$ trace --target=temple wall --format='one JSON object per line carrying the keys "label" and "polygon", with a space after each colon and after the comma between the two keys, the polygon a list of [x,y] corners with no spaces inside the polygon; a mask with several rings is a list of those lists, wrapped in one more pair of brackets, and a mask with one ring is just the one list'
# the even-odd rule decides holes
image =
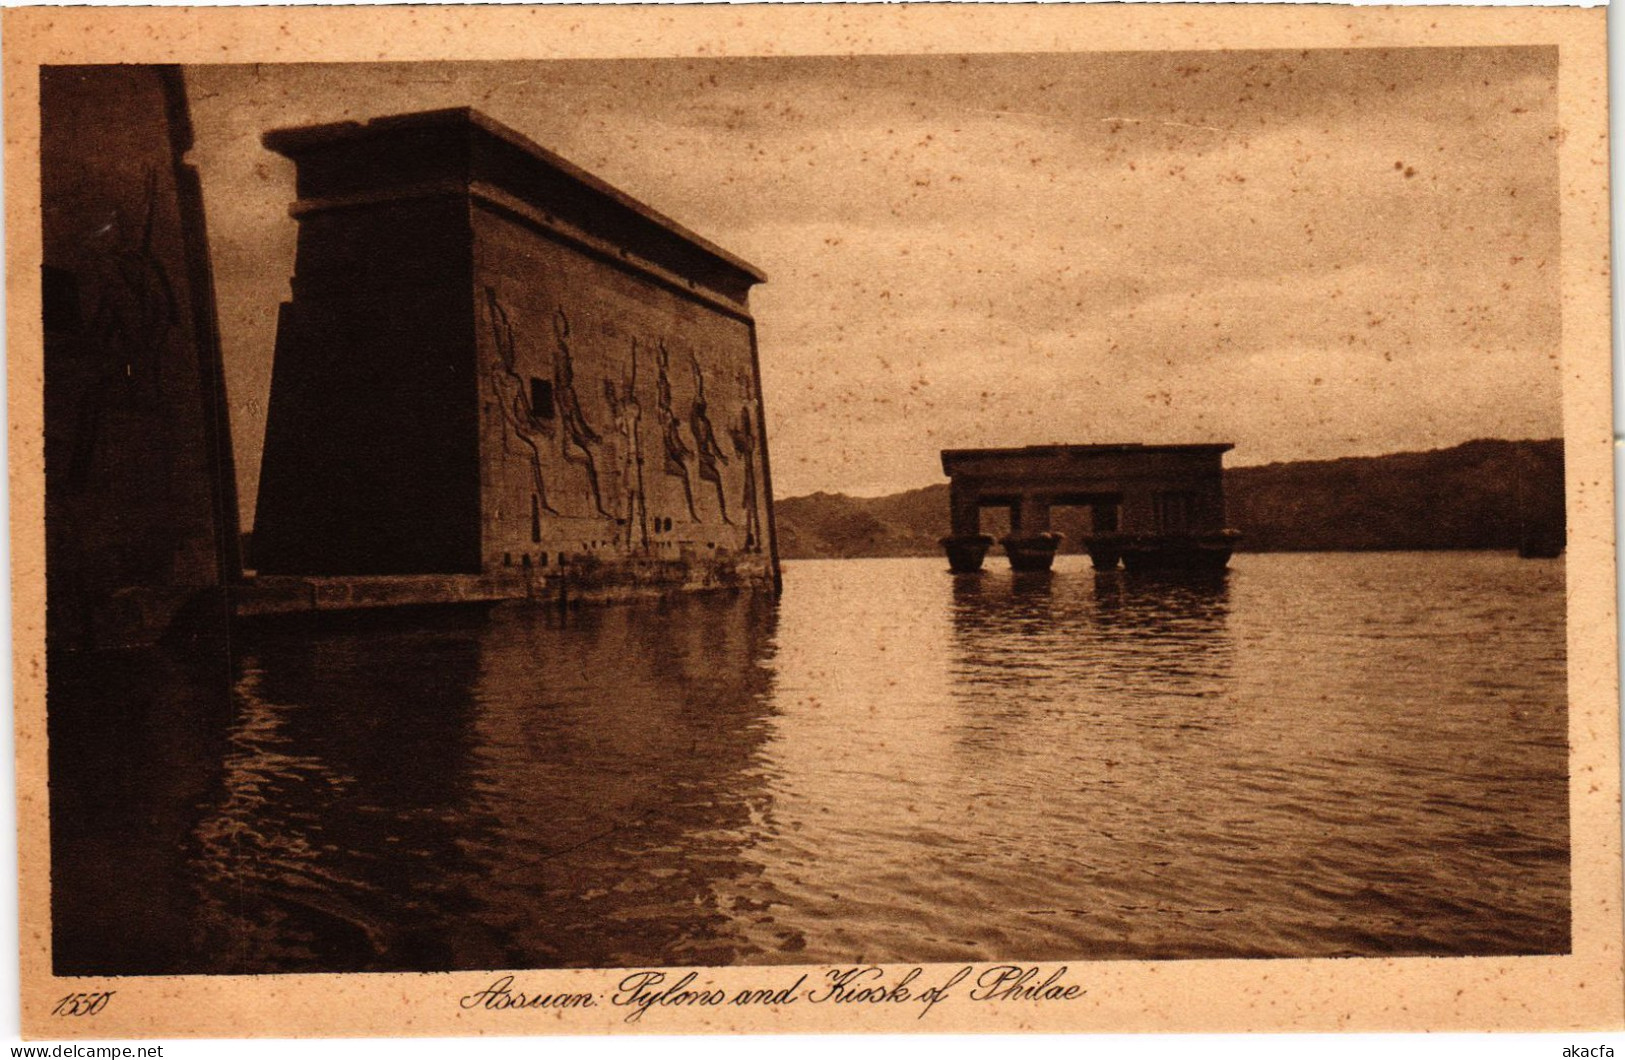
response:
{"label": "temple wall", "polygon": [[474,216],[476,302],[480,318],[482,557],[486,569],[525,563],[553,568],[562,556],[610,560],[624,556],[703,563],[717,559],[765,572],[768,562],[765,460],[748,322],[703,301],[677,292],[637,271],[614,266],[513,219],[477,207]]}
{"label": "temple wall", "polygon": [[469,585],[436,587],[418,576],[475,576],[479,592],[578,600],[753,583],[777,585],[767,458],[747,290],[762,278],[753,268],[501,125],[471,110],[461,109],[268,132],[265,143],[296,161],[300,231],[292,300],[281,311],[256,532],[259,574],[322,578],[413,577],[418,596],[462,599]]}
{"label": "temple wall", "polygon": [[479,571],[476,429],[467,203],[453,198],[424,198],[313,213],[301,218],[293,301],[281,306],[255,529],[255,563],[260,574],[407,574]]}
{"label": "temple wall", "polygon": [[169,66],[45,67],[41,73],[41,165],[45,327],[44,368],[48,633],[55,647],[106,647],[153,641],[181,616],[205,624],[225,616],[221,587],[237,575],[236,499],[202,206],[196,172],[183,161],[192,141],[181,74]]}

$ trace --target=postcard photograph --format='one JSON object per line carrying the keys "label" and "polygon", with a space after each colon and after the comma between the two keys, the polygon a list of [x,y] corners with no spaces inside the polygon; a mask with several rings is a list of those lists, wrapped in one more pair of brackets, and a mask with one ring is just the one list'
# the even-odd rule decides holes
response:
{"label": "postcard photograph", "polygon": [[[39,1033],[80,1034],[148,983],[195,989],[385,972],[445,995],[445,1019],[517,1008],[665,1031],[890,1002],[912,1023],[939,1002],[963,1030],[981,1013],[1082,1012],[1112,968],[1269,970],[1511,967],[1555,976],[1610,939],[1618,984],[1618,863],[1612,618],[1577,649],[1576,584],[1612,576],[1607,483],[1580,503],[1581,478],[1607,465],[1606,301],[1576,310],[1575,175],[1572,54],[1552,38],[1465,43],[1419,33],[1401,44],[1053,47],[348,61],[255,58],[36,62],[38,243],[10,266],[37,278],[38,468],[14,448],[14,485],[37,490],[44,607],[18,617],[41,635],[37,810],[42,822]],[[1618,1022],[1619,1000],[1573,994],[1541,1020]],[[52,1024],[45,995],[71,997],[75,1026]],[[1578,724],[1576,680],[1601,707]]]}

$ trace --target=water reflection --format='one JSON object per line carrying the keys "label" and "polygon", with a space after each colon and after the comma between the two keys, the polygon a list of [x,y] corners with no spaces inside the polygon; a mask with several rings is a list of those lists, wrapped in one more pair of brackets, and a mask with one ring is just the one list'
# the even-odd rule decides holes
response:
{"label": "water reflection", "polygon": [[178,852],[187,848],[198,808],[217,788],[227,750],[225,735],[231,716],[232,670],[223,659],[167,649],[142,652],[111,652],[89,657],[63,652],[49,655],[47,704],[50,782],[52,946],[57,974],[151,974],[175,970],[192,928],[192,881]]}
{"label": "water reflection", "polygon": [[1225,580],[1171,582],[1092,572],[1076,557],[1060,557],[1052,576],[949,577],[936,559],[792,563],[782,601],[714,595],[576,613],[503,607],[475,621],[258,634],[232,665],[160,653],[50,661],[54,946],[61,973],[270,972],[535,967],[1564,952],[1569,942],[1563,567],[1484,555],[1246,556]]}
{"label": "water reflection", "polygon": [[449,967],[456,962],[426,920],[469,909],[467,861],[457,843],[461,829],[478,830],[484,823],[466,811],[472,786],[473,683],[482,639],[475,629],[432,627],[414,632],[362,628],[313,634],[269,635],[251,643],[240,659],[234,720],[219,798],[197,825],[193,875],[199,888],[196,951],[224,964],[219,970],[245,973],[278,967],[348,970]]}
{"label": "water reflection", "polygon": [[666,963],[728,963],[744,947],[720,886],[752,871],[748,852],[774,815],[765,788],[771,772],[761,753],[772,714],[770,669],[777,619],[775,603],[758,597],[723,599],[694,597],[651,608],[610,608],[581,613],[563,630],[541,611],[519,609],[483,640],[478,685],[477,809],[493,826],[464,840],[471,857],[500,869],[478,882],[477,893],[491,944],[505,947],[504,965],[617,966]]}
{"label": "water reflection", "polygon": [[[768,713],[775,607],[759,598],[695,597],[648,609],[612,608],[561,617],[547,609],[505,608],[477,625],[438,623],[410,630],[369,627],[267,634],[252,639],[239,656],[226,725],[216,718],[213,769],[178,771],[198,779],[156,812],[186,857],[167,874],[180,883],[159,902],[173,915],[163,946],[137,962],[84,929],[99,908],[126,915],[150,888],[110,888],[91,871],[57,897],[57,923],[78,925],[58,938],[59,969],[201,972],[402,970],[727,961],[733,955],[728,914],[718,909],[715,880],[738,876],[753,830],[770,820],[759,753]],[[91,758],[63,755],[53,766],[75,801],[154,790],[153,777],[131,777],[128,758],[108,752],[125,765],[122,777],[85,774]],[[57,838],[64,866],[117,862],[110,833],[90,842],[69,832]],[[65,680],[52,719],[80,716],[92,698]],[[195,725],[161,730],[202,758]],[[151,682],[153,703],[168,703],[183,681]]]}
{"label": "water reflection", "polygon": [[[1130,573],[1058,570],[1045,580],[989,574],[955,579],[952,610],[955,725],[958,756],[979,817],[1043,821],[1044,842],[1025,841],[1024,859],[1004,872],[1017,886],[1022,913],[1011,920],[1026,953],[1049,958],[1119,956],[1198,956],[1212,954],[1203,925],[1231,919],[1242,904],[1229,886],[1241,882],[1207,872],[1195,887],[1171,884],[1172,875],[1195,868],[1186,851],[1222,843],[1223,808],[1190,782],[1225,767],[1236,720],[1234,639],[1230,627],[1230,588],[1226,578],[1152,579]],[[1245,935],[1226,941],[1231,956],[1250,953]]]}
{"label": "water reflection", "polygon": [[1202,696],[1222,696],[1230,677],[1235,648],[1228,630],[1229,582],[1224,575],[1189,578],[1150,578],[1119,571],[1097,572],[1074,570],[1062,573],[954,575],[953,580],[954,667],[960,690],[973,697],[982,687],[1030,686],[1036,694],[1046,682],[1094,692]]}

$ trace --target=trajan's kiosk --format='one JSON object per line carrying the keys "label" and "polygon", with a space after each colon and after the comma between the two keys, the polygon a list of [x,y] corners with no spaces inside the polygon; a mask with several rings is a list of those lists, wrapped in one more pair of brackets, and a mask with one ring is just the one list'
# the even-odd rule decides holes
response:
{"label": "trajan's kiosk", "polygon": [[747,295],[765,277],[750,265],[477,111],[465,108],[270,132],[263,142],[297,164],[298,247],[291,299],[281,309],[254,542],[254,564],[267,591],[281,578],[356,593],[376,591],[399,602],[570,593],[615,595],[746,584],[776,586],[778,574],[755,330]]}
{"label": "trajan's kiosk", "polygon": [[1226,527],[1221,458],[1232,444],[1151,445],[1135,444],[1046,445],[1007,449],[956,449],[941,452],[942,468],[949,479],[951,534],[941,540],[954,573],[979,572],[994,538],[981,532],[980,517],[983,508],[1003,508],[1009,511],[1010,533],[1000,541],[1014,571],[1049,571],[1062,537],[1051,529],[1051,512],[1058,507],[1079,507],[1090,512],[1090,530],[1082,542],[1096,570],[1110,570],[1122,563],[1129,571],[1210,572],[1224,570],[1240,533]]}

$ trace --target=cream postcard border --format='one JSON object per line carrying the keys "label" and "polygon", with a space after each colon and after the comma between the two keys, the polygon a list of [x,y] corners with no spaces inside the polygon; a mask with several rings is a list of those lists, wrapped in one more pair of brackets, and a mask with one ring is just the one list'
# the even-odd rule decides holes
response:
{"label": "cream postcard border", "polygon": [[[1325,5],[920,5],[873,7],[816,4],[688,7],[12,8],[3,17],[13,628],[19,833],[22,1026],[27,1037],[88,1038],[591,1033],[961,1031],[1332,1031],[1609,1029],[1622,1027],[1620,783],[1612,460],[1606,44],[1604,8],[1356,8]],[[836,54],[1346,48],[1529,45],[1559,47],[1563,402],[1569,529],[1567,563],[1573,947],[1568,956],[1072,963],[1067,979],[1087,988],[1082,999],[1056,1004],[945,1001],[920,1020],[915,1005],[668,1009],[629,1025],[621,1008],[503,1011],[462,1008],[458,1000],[491,984],[491,973],[62,978],[51,975],[43,642],[44,576],[38,65],[50,63],[247,63]],[[625,973],[610,970],[516,971],[517,990],[610,992]],[[700,980],[730,991],[816,979],[824,968],[701,968]],[[49,1008],[66,993],[116,987],[119,1002],[92,1020],[52,1019]],[[926,966],[921,983],[944,979],[952,968]]]}

